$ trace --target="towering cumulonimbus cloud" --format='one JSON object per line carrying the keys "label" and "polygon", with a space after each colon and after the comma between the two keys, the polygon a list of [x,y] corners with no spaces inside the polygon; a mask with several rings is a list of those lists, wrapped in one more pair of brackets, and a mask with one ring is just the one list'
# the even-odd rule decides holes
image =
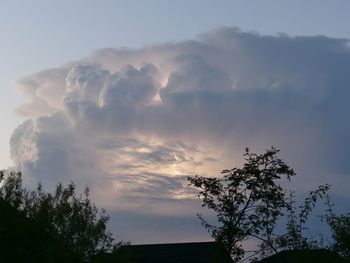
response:
{"label": "towering cumulonimbus cloud", "polygon": [[350,154],[350,124],[348,120],[350,91],[350,55],[349,40],[316,36],[312,37],[266,36],[242,32],[237,29],[221,28],[204,34],[197,40],[151,46],[136,50],[115,49],[111,48],[94,51],[91,55],[84,59],[28,76],[19,81],[19,88],[29,101],[19,106],[17,112],[28,119],[14,131],[11,141],[11,156],[16,167],[24,172],[25,176],[48,185],[70,180],[89,185],[99,202],[109,209],[169,215],[175,212],[193,216],[193,194],[187,186],[186,176],[195,174],[206,175],[215,175],[225,168],[230,168],[240,163],[242,151],[246,145],[256,151],[261,151],[273,145],[282,150],[283,157],[303,175],[304,185],[311,185],[314,180],[331,182],[338,178],[338,193],[346,194],[340,182],[349,182],[350,167],[346,159]]}

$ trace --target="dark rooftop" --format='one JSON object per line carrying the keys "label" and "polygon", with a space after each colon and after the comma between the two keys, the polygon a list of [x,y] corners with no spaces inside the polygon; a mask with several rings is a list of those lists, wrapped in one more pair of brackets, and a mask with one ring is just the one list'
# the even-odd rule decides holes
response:
{"label": "dark rooftop", "polygon": [[142,263],[230,263],[233,261],[231,259],[222,247],[215,242],[197,242],[195,243],[186,243],[164,244],[138,245],[132,245],[127,247],[132,254],[134,259],[133,262]]}
{"label": "dark rooftop", "polygon": [[346,263],[350,261],[342,258],[335,253],[325,249],[320,249],[310,250],[304,249],[306,250],[281,251],[283,252],[278,253],[260,261],[260,263],[281,263],[279,262],[288,263],[296,263],[294,262],[301,263]]}

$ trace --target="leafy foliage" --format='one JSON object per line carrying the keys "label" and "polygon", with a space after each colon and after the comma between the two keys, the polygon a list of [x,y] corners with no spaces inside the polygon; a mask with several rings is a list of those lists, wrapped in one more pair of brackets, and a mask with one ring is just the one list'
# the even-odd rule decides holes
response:
{"label": "leafy foliage", "polygon": [[295,200],[294,192],[290,192],[286,207],[287,209],[287,218],[286,233],[277,237],[275,241],[277,247],[281,250],[292,250],[313,249],[318,248],[322,245],[316,240],[311,240],[303,233],[309,229],[307,225],[310,214],[315,207],[318,200],[326,198],[330,185],[326,184],[326,185],[319,186],[316,190],[310,191],[308,197],[304,198],[304,203],[297,208]]}
{"label": "leafy foliage", "polygon": [[346,214],[332,217],[334,218],[328,218],[328,222],[331,228],[334,241],[335,241],[333,246],[332,249],[339,254],[349,259],[350,259],[350,213]]}
{"label": "leafy foliage", "polygon": [[204,201],[202,205],[215,212],[219,225],[210,224],[200,215],[198,215],[202,224],[211,234],[215,239],[223,244],[233,257],[235,261],[239,261],[244,255],[244,250],[241,243],[249,237],[254,237],[258,239],[271,249],[275,250],[273,239],[273,231],[279,218],[282,214],[281,209],[286,206],[285,197],[285,193],[282,188],[277,182],[284,177],[288,179],[295,175],[293,170],[276,155],[279,151],[274,148],[267,150],[264,154],[258,155],[250,152],[248,147],[244,156],[245,162],[242,168],[236,168],[222,171],[223,178],[208,178],[196,176],[193,178],[188,178],[191,185],[199,189],[199,193],[198,197]]}
{"label": "leafy foliage", "polygon": [[331,249],[340,255],[350,260],[350,213],[338,215],[335,214],[333,210],[334,204],[332,204],[328,195],[326,197],[326,204],[328,208],[326,215],[321,219],[325,220],[331,229],[332,235],[334,242]]}
{"label": "leafy foliage", "polygon": [[[222,171],[223,177],[219,178],[215,177],[209,178],[196,176],[187,178],[191,185],[199,189],[198,197],[203,201],[202,206],[207,207],[216,214],[217,224],[210,224],[201,214],[197,214],[203,226],[211,233],[212,237],[223,244],[230,253],[236,263],[241,261],[245,253],[242,245],[244,241],[253,238],[260,240],[257,250],[243,261],[249,258],[253,261],[281,251],[300,251],[331,250],[344,258],[350,259],[350,214],[336,215],[333,211],[328,192],[331,185],[325,184],[310,192],[301,205],[297,205],[294,192],[283,189],[278,182],[284,178],[289,179],[295,175],[294,171],[276,155],[280,152],[273,147],[260,155],[252,153],[247,148],[244,156],[245,162],[242,168],[236,168]],[[310,236],[309,227],[309,217],[320,200],[325,200],[327,205],[326,214],[317,216],[327,223],[331,229],[333,242],[325,246],[322,233],[317,240]],[[280,218],[285,215],[287,220],[285,234],[276,234],[275,228]]]}
{"label": "leafy foliage", "polygon": [[0,200],[8,204],[28,220],[35,223],[43,232],[48,233],[53,238],[64,242],[64,247],[69,248],[74,254],[75,262],[85,262],[90,260],[97,255],[110,251],[113,247],[113,239],[111,234],[107,229],[107,224],[109,219],[104,210],[100,210],[89,200],[89,190],[87,187],[84,193],[78,196],[75,193],[76,188],[73,182],[66,187],[61,184],[58,184],[54,193],[46,193],[39,184],[36,190],[28,191],[23,187],[21,174],[12,172],[6,176],[4,172],[0,172]]}

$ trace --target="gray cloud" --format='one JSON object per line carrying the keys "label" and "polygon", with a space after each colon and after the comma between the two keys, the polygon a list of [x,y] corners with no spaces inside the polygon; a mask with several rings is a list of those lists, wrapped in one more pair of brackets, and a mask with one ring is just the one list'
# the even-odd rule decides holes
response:
{"label": "gray cloud", "polygon": [[[222,169],[232,167],[241,163],[241,153],[246,145],[256,151],[262,151],[271,145],[275,145],[282,150],[282,155],[301,175],[294,183],[301,191],[320,183],[327,182],[334,184],[338,194],[349,196],[344,186],[349,183],[349,166],[347,160],[350,152],[350,127],[347,117],[349,111],[350,55],[349,41],[344,39],[334,39],[321,36],[310,37],[266,36],[241,32],[236,29],[222,28],[204,34],[197,40],[153,46],[137,50],[103,49],[95,51],[88,57],[57,69],[50,69],[27,77],[19,81],[19,87],[29,101],[18,108],[18,112],[29,119],[14,131],[11,141],[12,158],[15,164],[29,179],[39,179],[46,185],[72,180],[89,185],[98,201],[109,209],[133,212],[152,211],[160,216],[178,213],[184,216],[196,213],[192,200],[194,194],[186,186],[185,176],[194,174],[215,175]],[[168,200],[184,200],[181,206]]]}

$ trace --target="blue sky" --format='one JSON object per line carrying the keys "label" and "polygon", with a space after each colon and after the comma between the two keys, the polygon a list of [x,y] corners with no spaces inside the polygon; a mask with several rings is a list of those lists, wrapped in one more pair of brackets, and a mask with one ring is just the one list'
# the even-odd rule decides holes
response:
{"label": "blue sky", "polygon": [[[29,1],[1,1],[0,6],[0,103],[3,109],[0,113],[0,166],[4,168],[11,165],[9,139],[15,128],[25,120],[32,119],[14,133],[13,162],[29,175],[52,182],[73,179],[82,184],[96,185],[96,196],[101,204],[115,211],[127,210],[124,221],[114,217],[112,221],[131,229],[136,227],[125,222],[136,221],[144,209],[138,206],[149,207],[152,214],[147,214],[148,222],[161,222],[162,218],[172,216],[172,209],[166,209],[168,202],[172,208],[182,207],[181,222],[195,225],[189,214],[194,205],[180,189],[181,177],[193,170],[200,174],[208,170],[207,166],[193,168],[194,163],[230,154],[238,161],[244,142],[252,142],[259,151],[274,143],[287,149],[285,155],[305,174],[327,159],[346,138],[343,133],[348,129],[342,123],[342,112],[348,113],[348,108],[334,104],[334,98],[341,102],[341,94],[347,94],[341,87],[348,79],[340,73],[348,62],[342,39],[350,39],[349,1],[233,1],[185,0],[167,1],[163,0],[133,1],[42,1]],[[182,94],[185,84],[196,92],[204,72],[212,76],[207,81],[229,85],[256,88],[257,83],[267,90],[266,101],[276,102],[292,95],[301,112],[287,104],[284,109],[269,107],[263,103],[252,106],[257,93],[245,95],[251,98],[234,110],[270,112],[278,119],[280,114],[288,114],[299,130],[283,139],[283,127],[274,127],[275,134],[265,127],[261,134],[249,133],[249,129],[254,128],[254,115],[248,115],[247,129],[236,129],[234,135],[221,129],[210,131],[212,126],[220,127],[225,125],[216,119],[202,119],[194,112],[191,116],[199,126],[204,125],[209,132],[201,134],[189,124],[186,136],[173,126],[174,134],[162,126],[173,125],[166,120],[177,117],[167,112],[186,102],[175,99],[174,94]],[[126,131],[109,124],[106,131],[118,133],[118,137],[96,130],[96,141],[87,145],[84,138],[89,135],[73,129],[67,124],[66,115],[81,130],[92,124],[104,126],[90,117],[91,109],[85,112],[90,119],[85,122],[60,106],[61,101],[55,101],[52,94],[62,94],[74,104],[80,97],[92,102],[95,87],[87,81],[88,93],[79,93],[75,85],[81,76],[97,75],[93,81],[115,81],[117,87],[123,84],[118,78],[124,79],[133,88],[138,82],[149,83],[152,79],[169,89],[158,95],[172,104],[155,117],[126,115]],[[142,167],[132,167],[135,180],[156,189],[167,187],[171,190],[152,196],[148,187],[129,187],[138,194],[129,198],[125,193],[119,196],[127,205],[117,207],[107,202],[108,196],[126,186],[129,179],[126,167],[130,168],[130,157],[134,163],[147,158]],[[235,51],[221,43],[237,39],[238,45],[244,47],[234,59],[242,59],[242,64],[231,63],[222,57],[222,61],[202,64],[207,58],[207,51],[201,54],[200,47],[214,47],[217,56],[226,50]],[[330,173],[336,173],[338,182],[348,183],[346,160],[341,158],[325,168],[320,181],[329,179]],[[199,240],[207,235],[193,226],[193,234],[185,227],[182,236],[178,230],[176,240],[193,239]],[[309,153],[306,146],[319,146],[320,140],[325,142],[324,149],[316,148],[324,154],[311,157],[309,168],[302,160]],[[326,36],[335,39],[334,43],[321,37],[304,39],[284,38],[269,39],[263,36],[279,33],[295,36]],[[127,111],[119,100],[113,100],[114,106],[105,110],[100,119],[110,120],[109,112]],[[73,166],[65,157],[65,150],[59,145],[67,145],[80,156]],[[242,141],[229,144],[232,148],[219,152],[212,144],[227,145],[219,137]],[[224,158],[212,166],[210,172],[216,173],[233,162]],[[305,139],[302,148],[306,155],[297,154],[300,148],[288,144],[288,138]],[[201,57],[197,60],[184,61],[167,54],[164,50],[172,54]],[[155,199],[153,207],[151,201],[135,205],[136,200],[145,194]],[[289,94],[282,85],[302,87],[305,91]],[[158,129],[147,127],[147,122],[141,128],[130,122],[134,117],[137,124],[146,119]],[[327,46],[342,49],[343,57],[328,53]],[[148,241],[131,231],[125,237],[140,242]],[[71,81],[64,92],[58,84],[67,79]],[[203,113],[215,104],[207,103],[213,98],[204,100]],[[128,95],[117,89],[108,98]],[[144,62],[156,65],[158,74],[150,67],[141,68]],[[164,232],[159,234],[158,241],[171,241]],[[191,135],[197,131],[202,140],[194,143]],[[306,87],[310,84],[322,86],[320,92]],[[279,86],[282,92],[272,96],[269,92]],[[330,84],[339,86],[339,92],[331,93]],[[280,47],[278,60],[274,56],[273,47]],[[72,61],[86,66],[71,67],[66,64]],[[304,69],[310,75],[302,77],[297,67]],[[232,67],[232,75],[228,72],[222,73],[222,67]],[[107,174],[99,169],[106,164],[111,172]],[[168,194],[180,202],[164,201]],[[124,139],[125,133],[135,132],[135,137]],[[103,180],[97,180],[91,173],[101,173]],[[345,139],[330,145],[334,136]],[[311,186],[316,177],[311,176],[305,179]],[[148,95],[146,91],[135,89],[136,94]],[[50,175],[44,174],[56,167],[57,172]],[[95,64],[109,71],[110,75],[94,66]],[[286,64],[290,74],[279,69]],[[114,187],[102,193],[106,184]],[[306,107],[312,98],[314,108]],[[32,105],[22,105],[29,99],[33,101]],[[39,104],[46,98],[49,106]],[[124,69],[127,64],[133,65],[134,69]],[[323,58],[327,58],[328,67],[323,65]],[[144,101],[130,101],[141,106]],[[101,158],[91,158],[98,151]],[[61,178],[59,173],[67,173],[67,178]],[[207,111],[228,116],[225,112]],[[197,78],[196,82],[187,82],[189,78]],[[125,55],[123,49],[134,49]],[[242,120],[238,113],[232,119]],[[337,191],[342,194],[346,191],[339,187]],[[184,144],[173,139],[178,136]],[[138,231],[143,232],[150,226],[146,226]],[[318,55],[308,56],[313,50]],[[167,59],[176,60],[173,65]],[[295,68],[292,63],[301,63]],[[188,76],[186,69],[194,75]],[[261,35],[251,34],[253,30]],[[101,50],[110,47],[118,49]],[[39,75],[32,74],[45,70]],[[344,149],[343,156],[349,153]],[[324,79],[328,81],[323,88]],[[230,27],[226,31],[221,27]],[[230,28],[238,27],[241,31]]]}

